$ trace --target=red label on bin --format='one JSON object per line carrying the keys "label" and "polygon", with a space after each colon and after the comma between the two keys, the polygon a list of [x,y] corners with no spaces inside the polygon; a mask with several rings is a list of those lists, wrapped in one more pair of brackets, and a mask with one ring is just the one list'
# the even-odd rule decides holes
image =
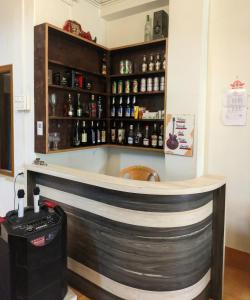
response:
{"label": "red label on bin", "polygon": [[45,245],[45,236],[41,236],[43,237],[39,237],[31,241],[32,244],[37,247],[41,247]]}

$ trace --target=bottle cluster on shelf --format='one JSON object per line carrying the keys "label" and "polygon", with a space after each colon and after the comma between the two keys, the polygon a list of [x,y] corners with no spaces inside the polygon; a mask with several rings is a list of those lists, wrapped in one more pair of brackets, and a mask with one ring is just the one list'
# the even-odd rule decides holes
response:
{"label": "bottle cluster on shelf", "polygon": [[151,148],[159,149],[163,149],[164,139],[164,127],[162,123],[158,128],[157,123],[155,123],[151,126],[147,124],[142,126],[140,123],[134,124],[129,124],[125,126],[123,121],[119,122],[113,121],[111,128],[111,135],[110,139],[112,144],[123,145]]}
{"label": "bottle cluster on shelf", "polygon": [[[102,96],[97,96],[93,94],[89,95],[89,101],[87,102],[82,100],[81,97],[82,96],[79,92],[74,98],[70,92],[65,99],[63,115],[65,117],[74,117],[83,118],[81,117],[96,119],[102,119],[104,115],[104,101]],[[52,114],[52,116],[55,116],[57,109],[56,110],[57,100],[57,96],[54,92],[50,96],[50,102]]]}
{"label": "bottle cluster on shelf", "polygon": [[148,58],[145,54],[143,57],[142,67],[141,70],[143,73],[150,72],[165,70],[166,68],[166,59],[165,54],[161,57],[160,53],[159,53],[154,56],[152,53]]}
{"label": "bottle cluster on shelf", "polygon": [[102,144],[106,144],[107,140],[106,139],[107,135],[106,130],[106,122],[92,121],[90,122],[78,120],[74,122],[73,131],[73,135],[72,146],[74,147],[93,146]]}
{"label": "bottle cluster on shelf", "polygon": [[146,78],[144,77],[139,80],[138,79],[128,80],[130,79],[123,81],[125,80],[113,81],[112,84],[112,94],[128,94],[132,93],[137,94],[135,93],[157,92],[161,91],[162,93],[165,89],[165,76],[153,76],[155,77],[150,77]]}

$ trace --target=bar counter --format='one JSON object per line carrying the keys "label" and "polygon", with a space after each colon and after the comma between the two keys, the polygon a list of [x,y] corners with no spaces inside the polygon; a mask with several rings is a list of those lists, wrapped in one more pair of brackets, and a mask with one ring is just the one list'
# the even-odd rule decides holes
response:
{"label": "bar counter", "polygon": [[68,216],[68,255],[69,283],[89,297],[94,300],[112,300],[116,299],[139,300],[204,300],[211,299],[222,300],[224,232],[225,191],[225,179],[217,176],[205,176],[195,179],[176,182],[146,182],[126,179],[53,165],[43,166],[32,165],[27,167],[27,182],[28,204],[32,204],[32,192],[35,185],[39,185],[42,198],[55,201],[63,207]]}

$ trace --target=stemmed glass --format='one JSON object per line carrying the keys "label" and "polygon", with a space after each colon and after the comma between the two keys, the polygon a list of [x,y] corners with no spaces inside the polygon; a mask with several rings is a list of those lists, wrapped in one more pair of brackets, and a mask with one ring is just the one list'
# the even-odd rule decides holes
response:
{"label": "stemmed glass", "polygon": [[56,104],[57,100],[56,102],[56,94],[54,93],[53,92],[50,96],[50,102],[52,109],[52,116],[55,116]]}

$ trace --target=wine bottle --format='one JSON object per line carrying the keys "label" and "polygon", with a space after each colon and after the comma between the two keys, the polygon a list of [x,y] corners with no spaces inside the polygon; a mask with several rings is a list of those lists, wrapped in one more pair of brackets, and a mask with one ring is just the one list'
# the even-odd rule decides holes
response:
{"label": "wine bottle", "polygon": [[113,125],[111,129],[111,141],[114,145],[115,144],[117,140],[116,135],[116,122],[113,122]]}
{"label": "wine bottle", "polygon": [[115,117],[116,115],[116,110],[115,101],[115,97],[113,97],[112,100],[111,113],[111,117]]}
{"label": "wine bottle", "polygon": [[73,107],[71,94],[69,92],[68,96],[65,106],[65,116],[72,117],[74,116],[74,109]]}
{"label": "wine bottle", "polygon": [[122,123],[121,121],[120,126],[118,129],[118,135],[117,140],[118,144],[124,144],[125,140],[125,130],[123,125],[123,121]]}
{"label": "wine bottle", "polygon": [[133,99],[131,107],[131,118],[134,118],[134,107],[136,104],[136,96],[134,96]]}
{"label": "wine bottle", "polygon": [[81,143],[84,147],[85,146],[88,144],[88,135],[86,127],[86,123],[87,122],[83,121],[82,126],[81,142]]}
{"label": "wine bottle", "polygon": [[117,113],[118,117],[121,117],[122,119],[123,115],[123,99],[121,96],[120,99],[118,110],[118,115]]}
{"label": "wine bottle", "polygon": [[94,125],[94,124],[93,120],[91,123],[90,136],[90,141],[91,145],[96,145],[96,133]]}
{"label": "wine bottle", "polygon": [[80,146],[81,142],[80,140],[79,129],[79,122],[81,121],[77,120],[74,125],[73,141],[73,146],[76,147]]}
{"label": "wine bottle", "polygon": [[144,32],[144,41],[147,42],[151,41],[152,37],[152,29],[150,17],[151,16],[147,15],[146,20],[146,22]]}
{"label": "wine bottle", "polygon": [[162,124],[160,127],[160,133],[158,137],[158,146],[159,148],[163,148],[164,140],[164,127]]}
{"label": "wine bottle", "polygon": [[130,98],[128,95],[127,102],[127,103],[125,111],[125,117],[126,117],[130,118],[131,116],[131,109],[130,102]]}
{"label": "wine bottle", "polygon": [[77,117],[82,117],[83,113],[83,109],[81,104],[80,99],[81,94],[79,92],[77,95],[77,100],[78,98],[77,103]]}
{"label": "wine bottle", "polygon": [[157,127],[157,125],[158,124],[154,123],[153,132],[152,130],[151,139],[151,147],[156,148],[158,143]]}
{"label": "wine bottle", "polygon": [[164,71],[166,68],[166,54],[164,54],[164,58],[162,63],[163,69]]}
{"label": "wine bottle", "polygon": [[101,119],[103,114],[102,98],[101,96],[100,96],[98,97],[97,106],[97,115],[98,119]]}
{"label": "wine bottle", "polygon": [[104,144],[106,143],[106,124],[104,121],[102,126],[101,133],[101,143]]}
{"label": "wine bottle", "polygon": [[133,125],[130,125],[129,127],[128,138],[127,143],[128,141],[128,145],[133,145],[134,143],[134,134]]}
{"label": "wine bottle", "polygon": [[96,103],[95,99],[95,95],[92,94],[90,98],[89,109],[90,113],[90,117],[95,118],[96,118],[97,114]]}
{"label": "wine bottle", "polygon": [[101,71],[102,75],[107,75],[107,62],[106,55],[104,52],[102,60],[102,64]]}
{"label": "wine bottle", "polygon": [[149,147],[149,126],[147,125],[146,124],[145,129],[143,140],[143,146],[145,147]]}
{"label": "wine bottle", "polygon": [[138,122],[137,127],[135,134],[134,144],[137,146],[141,146],[142,144],[142,132],[141,132],[139,123]]}
{"label": "wine bottle", "polygon": [[148,68],[147,62],[147,58],[145,54],[143,57],[142,70],[142,72],[147,72]]}
{"label": "wine bottle", "polygon": [[156,56],[155,69],[156,71],[160,71],[161,69],[161,63],[160,54],[157,54]]}
{"label": "wine bottle", "polygon": [[152,54],[150,55],[149,70],[149,71],[153,72],[155,69],[155,67],[154,58]]}
{"label": "wine bottle", "polygon": [[96,129],[96,143],[99,144],[101,143],[101,132],[99,126],[99,122],[97,122]]}

